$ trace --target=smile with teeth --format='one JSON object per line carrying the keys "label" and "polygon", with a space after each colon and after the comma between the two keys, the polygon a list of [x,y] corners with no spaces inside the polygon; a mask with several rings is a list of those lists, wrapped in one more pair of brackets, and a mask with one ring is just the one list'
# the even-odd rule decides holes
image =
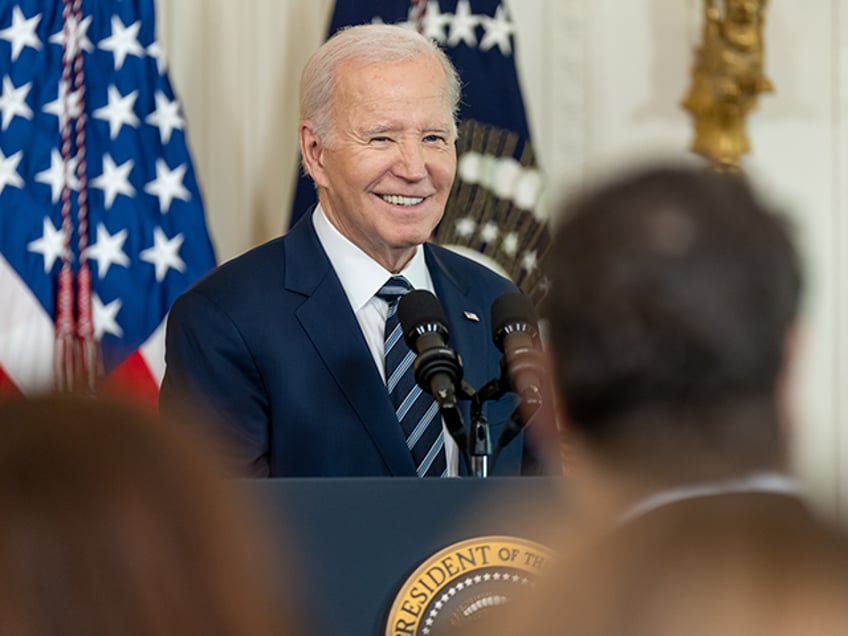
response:
{"label": "smile with teeth", "polygon": [[398,195],[386,195],[380,194],[380,198],[389,203],[394,205],[407,206],[413,206],[421,203],[424,199],[424,197],[413,197]]}

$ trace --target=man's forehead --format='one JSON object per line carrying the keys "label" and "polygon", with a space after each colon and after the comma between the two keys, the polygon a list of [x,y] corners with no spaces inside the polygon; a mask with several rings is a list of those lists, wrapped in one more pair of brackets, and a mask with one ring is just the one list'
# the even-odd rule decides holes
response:
{"label": "man's forehead", "polygon": [[[448,81],[443,67],[434,55],[426,53],[421,53],[412,56],[394,59],[373,59],[361,57],[346,58],[337,62],[333,74],[336,86],[347,84],[358,86],[363,80],[378,79],[382,76],[388,75],[399,76],[395,79],[406,80],[410,83],[414,83],[427,73],[432,72],[438,76],[438,80],[428,82],[435,90],[447,92],[448,88]],[[412,66],[418,67],[415,72],[409,72]],[[345,81],[352,79],[356,75],[356,82]]]}
{"label": "man's forehead", "polygon": [[422,85],[413,82],[388,85],[384,84],[376,86],[360,83],[349,77],[339,89],[332,96],[332,107],[340,115],[345,111],[359,121],[359,126],[378,129],[406,128],[413,120],[420,128],[437,129],[452,127],[453,115],[450,100],[446,87],[430,83]]}

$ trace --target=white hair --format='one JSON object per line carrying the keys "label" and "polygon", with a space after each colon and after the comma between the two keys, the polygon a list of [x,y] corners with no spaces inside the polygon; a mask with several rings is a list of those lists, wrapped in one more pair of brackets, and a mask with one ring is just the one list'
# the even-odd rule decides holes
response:
{"label": "white hair", "polygon": [[392,62],[411,59],[421,55],[432,55],[440,64],[445,74],[453,121],[454,137],[461,90],[459,76],[451,61],[435,42],[413,30],[399,25],[366,24],[343,28],[325,42],[308,60],[302,72],[300,86],[300,119],[311,121],[316,136],[325,144],[330,141],[332,124],[332,95],[337,79],[337,70],[341,62],[354,59],[367,63]]}

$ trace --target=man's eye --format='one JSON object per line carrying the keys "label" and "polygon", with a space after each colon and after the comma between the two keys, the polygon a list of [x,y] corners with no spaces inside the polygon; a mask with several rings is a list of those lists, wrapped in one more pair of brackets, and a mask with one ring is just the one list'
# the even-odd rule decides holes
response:
{"label": "man's eye", "polygon": [[384,136],[374,136],[372,137],[371,138],[371,142],[383,143],[391,141],[390,137]]}
{"label": "man's eye", "polygon": [[424,137],[424,141],[428,143],[444,142],[446,140],[443,136],[436,134],[431,134]]}

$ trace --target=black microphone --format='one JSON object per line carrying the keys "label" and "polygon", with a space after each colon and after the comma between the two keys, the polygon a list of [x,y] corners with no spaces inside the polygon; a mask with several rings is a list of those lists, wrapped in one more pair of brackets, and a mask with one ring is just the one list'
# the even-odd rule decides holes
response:
{"label": "black microphone", "polygon": [[397,314],[407,345],[417,356],[414,365],[416,381],[421,388],[434,396],[448,429],[461,450],[465,451],[467,438],[465,427],[457,402],[457,390],[463,391],[461,359],[458,354],[447,345],[449,334],[443,310],[437,298],[431,292],[424,290],[412,290],[400,298],[397,309]]}
{"label": "black microphone", "polygon": [[503,354],[502,365],[510,384],[526,405],[538,407],[542,403],[543,369],[541,361],[541,353],[538,347],[538,319],[534,306],[527,296],[519,292],[510,292],[497,297],[491,308],[492,336],[497,347]]}
{"label": "black microphone", "polygon": [[456,399],[456,388],[462,380],[462,367],[458,354],[447,346],[449,334],[446,324],[446,319],[439,301],[431,292],[424,290],[412,290],[400,298],[397,310],[398,317],[406,343],[417,355],[414,365],[416,382],[426,391],[432,394],[440,404]]}

